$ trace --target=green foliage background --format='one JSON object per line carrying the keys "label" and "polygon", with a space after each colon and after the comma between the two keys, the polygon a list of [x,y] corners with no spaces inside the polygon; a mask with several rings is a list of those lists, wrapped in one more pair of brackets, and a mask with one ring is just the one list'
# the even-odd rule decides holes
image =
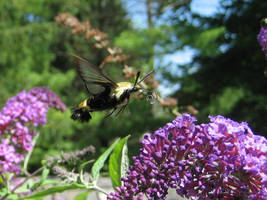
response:
{"label": "green foliage background", "polygon": [[[71,121],[70,116],[70,109],[87,96],[81,81],[77,75],[70,54],[74,53],[86,58],[96,65],[100,64],[106,56],[103,51],[91,48],[89,42],[78,36],[74,36],[69,29],[63,29],[56,24],[55,17],[61,13],[68,12],[82,21],[89,20],[92,26],[108,34],[112,45],[121,46],[126,53],[131,54],[128,64],[143,72],[149,72],[156,64],[157,78],[168,86],[179,84],[180,88],[176,91],[172,91],[172,96],[178,98],[179,102],[177,109],[183,113],[182,106],[192,105],[200,111],[197,117],[201,122],[206,121],[209,114],[215,115],[219,114],[227,116],[237,121],[248,121],[256,133],[262,134],[267,133],[266,119],[267,109],[267,97],[266,88],[267,80],[263,73],[266,62],[256,39],[258,33],[260,29],[260,20],[266,16],[267,4],[264,0],[251,0],[243,1],[233,0],[221,1],[221,12],[209,17],[201,16],[190,10],[190,1],[184,5],[175,4],[176,1],[153,1],[152,17],[149,25],[142,28],[135,28],[127,15],[129,11],[124,8],[122,0],[96,0],[92,1],[82,0],[2,0],[0,4],[0,69],[1,73],[0,106],[4,106],[7,99],[24,89],[29,90],[37,86],[47,86],[61,98],[68,108],[64,114],[50,109],[48,116],[48,124],[40,129],[41,135],[38,143],[34,151],[31,165],[34,169],[45,156],[64,151],[71,151],[82,148],[91,144],[96,146],[98,153],[102,152],[116,137],[123,137],[130,134],[129,143],[130,155],[136,154],[139,147],[139,140],[145,132],[152,132],[174,118],[169,110],[161,108],[159,104],[151,105],[145,100],[133,100],[125,112],[116,117],[104,119],[105,113],[93,113],[93,119],[87,124]],[[195,54],[193,60],[187,64],[170,67],[171,63],[161,62],[164,55],[186,48],[194,49]],[[122,65],[109,64],[106,68],[112,78],[119,81],[122,76]]]}
{"label": "green foliage background", "polygon": [[[180,30],[176,33],[181,36],[189,29],[192,31],[190,36],[180,37],[184,44],[198,50],[192,62],[187,65],[183,66],[184,72],[181,78],[181,89],[174,95],[180,99],[180,104],[192,104],[200,111],[197,117],[201,121],[207,121],[207,115],[223,115],[231,118],[236,121],[247,121],[256,134],[267,135],[267,128],[266,124],[267,114],[267,95],[266,91],[267,79],[264,73],[266,66],[266,61],[257,40],[257,36],[260,30],[260,22],[266,15],[267,5],[267,1],[255,1],[251,0],[245,1],[231,0],[233,1],[220,1],[221,8],[221,12],[211,17],[202,17],[191,13],[189,17],[174,26],[179,26],[183,25],[188,28]],[[198,22],[198,26],[195,26],[196,21]]]}
{"label": "green foliage background", "polygon": [[[155,117],[151,110],[152,106],[145,101],[134,101],[125,112],[116,117],[104,119],[105,113],[93,113],[93,120],[88,124],[83,124],[70,120],[70,109],[87,97],[85,89],[76,73],[74,65],[70,55],[72,53],[77,54],[83,57],[87,58],[95,64],[100,64],[106,56],[103,51],[94,49],[90,47],[90,43],[81,37],[72,35],[70,29],[64,29],[58,26],[55,21],[55,17],[61,13],[68,12],[75,16],[81,21],[90,20],[92,27],[97,28],[108,34],[111,42],[115,41],[123,31],[132,31],[130,20],[126,18],[126,12],[120,0],[111,1],[105,0],[88,1],[82,0],[77,1],[69,0],[58,0],[54,1],[46,0],[25,0],[19,1],[0,1],[0,49],[0,57],[1,77],[0,82],[1,88],[0,93],[1,97],[0,102],[1,107],[3,107],[8,98],[12,97],[22,90],[29,90],[38,86],[47,86],[59,96],[68,107],[67,111],[63,113],[51,109],[48,114],[48,124],[40,128],[41,135],[32,156],[31,165],[35,168],[45,156],[65,151],[67,152],[77,150],[89,145],[95,145],[98,153],[102,152],[116,137],[122,137],[129,134],[133,134],[130,141],[133,150],[132,155],[138,148],[139,137],[146,131],[152,131],[161,126],[170,119],[172,115]],[[122,66],[110,65],[108,70],[112,73],[108,75],[118,81],[122,75]],[[136,61],[139,70],[146,72],[153,67],[146,64],[147,59],[144,59],[140,62],[136,57],[128,62],[132,64]],[[131,44],[134,39],[127,41],[123,41],[119,39],[122,46],[126,44]],[[136,43],[132,48],[141,48]],[[145,55],[136,55],[140,58]]]}

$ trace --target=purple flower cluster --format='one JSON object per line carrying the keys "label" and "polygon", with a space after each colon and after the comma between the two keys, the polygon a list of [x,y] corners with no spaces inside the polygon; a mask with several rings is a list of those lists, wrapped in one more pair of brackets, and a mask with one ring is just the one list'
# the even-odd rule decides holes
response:
{"label": "purple flower cluster", "polygon": [[210,117],[210,123],[206,124],[195,125],[196,118],[184,113],[182,117],[177,118],[171,123],[158,130],[153,134],[146,134],[142,142],[142,147],[138,156],[133,158],[134,163],[129,169],[127,173],[127,177],[122,178],[123,186],[116,188],[116,192],[109,193],[107,200],[128,200],[137,199],[142,200],[144,195],[150,200],[155,199],[166,199],[169,188],[174,188],[180,196],[192,199],[223,199],[227,200],[242,199],[266,199],[267,195],[267,140],[261,136],[254,135],[246,123],[238,123],[220,116],[214,117]]}
{"label": "purple flower cluster", "polygon": [[67,108],[62,101],[52,92],[48,88],[44,87],[37,87],[28,92],[27,91],[23,91],[18,94],[14,97],[9,99],[5,105],[0,112],[0,169],[0,173],[5,171],[14,172],[18,173],[20,169],[18,165],[24,158],[24,152],[30,151],[33,145],[32,142],[32,138],[35,134],[34,126],[43,125],[46,123],[46,113],[50,107],[63,111]]}
{"label": "purple flower cluster", "polygon": [[262,48],[262,50],[265,54],[267,60],[267,18],[266,18],[262,20],[262,26],[260,32],[257,37],[258,41]]}

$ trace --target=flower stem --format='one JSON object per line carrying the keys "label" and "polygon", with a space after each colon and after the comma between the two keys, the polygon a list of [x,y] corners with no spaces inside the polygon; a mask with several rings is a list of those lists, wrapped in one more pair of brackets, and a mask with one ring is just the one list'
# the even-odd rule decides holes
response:
{"label": "flower stem", "polygon": [[27,154],[25,158],[24,165],[23,164],[23,169],[24,173],[28,176],[30,176],[29,172],[27,170],[28,163],[32,153],[35,145],[37,141],[37,140],[39,137],[40,133],[38,132],[37,132],[34,137],[32,143],[33,145],[31,149]]}
{"label": "flower stem", "polygon": [[[42,167],[38,169],[34,172],[25,178],[24,181],[23,181],[14,187],[10,192],[10,193],[14,193],[17,189],[23,185],[34,176],[43,170],[44,167]],[[3,196],[0,200],[3,200],[7,198],[9,194],[7,194]]]}
{"label": "flower stem", "polygon": [[95,184],[94,189],[95,189],[100,192],[104,193],[104,194],[108,195],[108,193],[104,190],[96,185]]}

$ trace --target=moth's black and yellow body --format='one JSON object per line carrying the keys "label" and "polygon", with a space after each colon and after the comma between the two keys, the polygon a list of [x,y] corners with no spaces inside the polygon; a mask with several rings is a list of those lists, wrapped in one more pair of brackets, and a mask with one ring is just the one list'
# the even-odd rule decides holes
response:
{"label": "moth's black and yellow body", "polygon": [[114,110],[109,114],[112,114],[116,109],[120,108],[119,112],[123,110],[127,105],[132,94],[137,92],[143,88],[135,86],[145,79],[148,75],[140,81],[138,83],[137,81],[140,73],[138,73],[135,83],[133,84],[129,82],[115,82],[105,75],[102,72],[99,68],[92,66],[85,60],[79,57],[75,56],[77,63],[77,67],[79,74],[84,82],[86,88],[91,97],[86,99],[74,108],[72,110],[72,114],[71,118],[74,120],[78,120],[82,122],[88,122],[91,118],[90,112],[109,110],[112,109]]}

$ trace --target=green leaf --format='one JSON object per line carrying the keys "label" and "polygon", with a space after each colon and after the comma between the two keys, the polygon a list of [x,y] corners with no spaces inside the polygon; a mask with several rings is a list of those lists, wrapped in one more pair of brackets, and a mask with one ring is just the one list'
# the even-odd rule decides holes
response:
{"label": "green leaf", "polygon": [[[86,189],[86,187],[81,185],[76,184],[73,184],[69,185],[61,186],[57,186],[41,191],[29,196],[25,197],[22,198],[25,199],[34,199],[50,195],[56,193],[62,192],[67,190],[78,189]],[[20,200],[22,200],[21,198]]]}
{"label": "green leaf", "polygon": [[0,196],[5,196],[8,192],[7,188],[2,187],[1,189],[0,187]]}
{"label": "green leaf", "polygon": [[130,135],[124,140],[126,140],[124,145],[123,146],[121,158],[121,177],[126,177],[127,171],[129,167],[129,163],[128,150],[127,142],[129,137],[130,137]]}
{"label": "green leaf", "polygon": [[93,162],[95,160],[91,160],[87,161],[81,164],[79,172],[80,171],[82,171],[86,165],[87,165]]}
{"label": "green leaf", "polygon": [[8,200],[15,200],[19,199],[18,195],[14,194],[9,194],[7,197]]}
{"label": "green leaf", "polygon": [[42,184],[42,186],[53,185],[58,184],[58,180],[52,179],[46,179]]}
{"label": "green leaf", "polygon": [[45,185],[43,184],[46,183],[47,177],[49,173],[50,170],[46,168],[44,168],[42,172],[42,175],[40,181],[34,184],[30,187],[32,189],[30,190],[35,190],[41,186]]}
{"label": "green leaf", "polygon": [[109,161],[109,174],[111,178],[113,186],[113,188],[117,187],[122,185],[121,181],[121,177],[126,175],[126,173],[128,169],[129,163],[128,154],[127,141],[130,136],[131,135],[128,135],[119,142],[114,149],[114,150],[111,155]]}
{"label": "green leaf", "polygon": [[5,182],[1,174],[0,177],[0,183],[3,185],[5,185]]}
{"label": "green leaf", "polygon": [[116,145],[119,141],[121,139],[117,139],[101,156],[97,159],[93,166],[91,170],[91,174],[92,174],[94,180],[97,181],[99,176],[100,171],[104,165],[104,163]]}
{"label": "green leaf", "polygon": [[76,196],[74,200],[87,200],[88,194],[89,194],[89,190],[84,191],[86,192],[80,193],[80,194]]}
{"label": "green leaf", "polygon": [[220,26],[222,27],[211,28],[201,32],[196,39],[195,46],[200,49],[206,53],[214,53],[213,51],[217,49],[218,48],[215,44],[217,43],[215,41],[221,36],[225,34],[225,30],[226,30],[224,26]]}
{"label": "green leaf", "polygon": [[45,181],[46,180],[48,175],[50,171],[48,168],[44,168],[42,172],[41,180],[40,181],[40,185],[42,185]]}
{"label": "green leaf", "polygon": [[82,183],[82,184],[87,185],[89,184],[85,182],[84,179],[84,175],[83,171],[85,166],[93,162],[94,162],[94,160],[90,160],[88,161],[87,161],[81,164],[79,171],[80,171],[80,179]]}

